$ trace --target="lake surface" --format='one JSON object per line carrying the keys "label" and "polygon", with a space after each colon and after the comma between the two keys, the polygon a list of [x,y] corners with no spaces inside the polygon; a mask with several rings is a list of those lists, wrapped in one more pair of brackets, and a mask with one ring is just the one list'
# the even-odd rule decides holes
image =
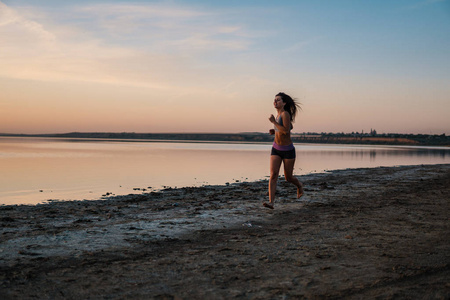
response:
{"label": "lake surface", "polygon": [[[199,186],[209,184],[220,184],[265,179],[269,173],[269,160],[271,144],[173,142],[72,139],[23,138],[0,137],[0,204],[38,204],[50,199],[67,200],[99,199],[107,193],[122,195],[133,193],[138,194],[169,187]],[[372,146],[352,145],[306,144],[296,144],[297,158],[294,174],[300,175],[331,170],[351,168],[426,164],[450,164],[450,148],[440,147]]]}

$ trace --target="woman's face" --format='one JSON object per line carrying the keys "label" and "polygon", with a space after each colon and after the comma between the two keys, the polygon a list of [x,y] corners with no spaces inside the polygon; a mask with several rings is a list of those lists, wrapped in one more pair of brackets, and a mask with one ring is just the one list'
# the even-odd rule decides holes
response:
{"label": "woman's face", "polygon": [[280,109],[280,108],[284,107],[285,103],[282,100],[281,96],[276,96],[274,100],[274,106],[276,109]]}

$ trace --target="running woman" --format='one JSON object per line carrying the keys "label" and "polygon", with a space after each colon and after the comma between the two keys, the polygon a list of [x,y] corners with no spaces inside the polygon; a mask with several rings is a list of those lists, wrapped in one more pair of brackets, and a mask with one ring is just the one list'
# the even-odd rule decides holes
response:
{"label": "running woman", "polygon": [[297,178],[293,176],[294,167],[296,156],[295,148],[291,139],[291,131],[293,128],[292,123],[295,119],[297,111],[301,109],[299,104],[287,94],[280,92],[275,97],[273,105],[277,111],[277,118],[272,114],[268,120],[274,125],[274,129],[270,129],[270,134],[275,136],[273,146],[271,151],[270,166],[269,195],[269,202],[264,202],[263,206],[274,210],[274,203],[278,176],[281,165],[284,164],[284,169],[285,179],[297,187],[297,198],[300,198],[303,194],[303,189],[302,185]]}

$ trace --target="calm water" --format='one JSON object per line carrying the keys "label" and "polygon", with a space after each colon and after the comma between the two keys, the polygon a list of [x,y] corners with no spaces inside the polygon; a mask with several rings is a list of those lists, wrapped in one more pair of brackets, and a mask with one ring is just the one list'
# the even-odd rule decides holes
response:
{"label": "calm water", "polygon": [[[117,194],[142,193],[142,189],[157,190],[167,186],[173,187],[196,186],[207,184],[224,184],[228,182],[256,180],[266,178],[269,171],[270,144],[179,143],[159,142],[102,141],[73,139],[0,138],[0,204],[35,204],[51,199],[69,200],[98,199],[107,193]],[[450,163],[450,148],[425,147],[296,144],[297,160],[294,174],[299,175],[338,169],[385,166]]]}

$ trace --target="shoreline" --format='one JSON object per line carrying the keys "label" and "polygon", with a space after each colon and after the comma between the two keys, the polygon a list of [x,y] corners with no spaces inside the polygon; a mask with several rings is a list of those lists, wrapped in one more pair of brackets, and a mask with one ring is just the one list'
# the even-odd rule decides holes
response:
{"label": "shoreline", "polygon": [[280,179],[274,211],[262,208],[262,202],[267,200],[267,180],[198,187],[174,188],[143,194],[110,197],[104,200],[58,201],[35,205],[0,205],[1,236],[0,241],[0,295],[3,299],[26,298],[87,298],[164,297],[168,299],[209,298],[250,298],[259,299],[285,296],[294,298],[373,297],[412,297],[445,298],[450,296],[450,263],[449,220],[450,164],[349,169],[297,176],[304,183],[305,195],[297,201],[294,186]]}

